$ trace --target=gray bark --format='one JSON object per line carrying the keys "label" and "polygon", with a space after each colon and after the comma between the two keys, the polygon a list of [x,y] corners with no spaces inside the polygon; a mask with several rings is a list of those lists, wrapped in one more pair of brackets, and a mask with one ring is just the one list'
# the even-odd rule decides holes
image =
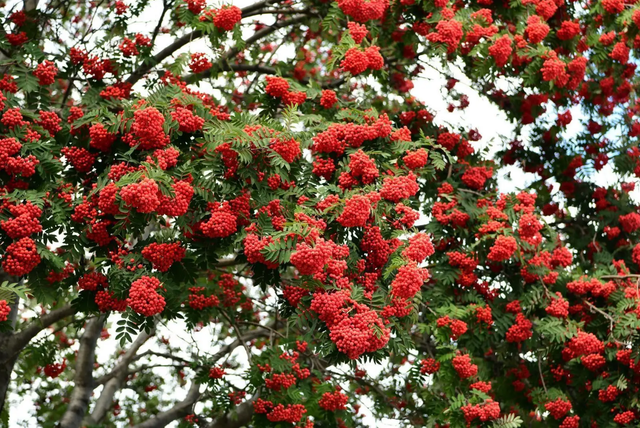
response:
{"label": "gray bark", "polygon": [[93,367],[95,360],[95,350],[106,318],[106,314],[98,317],[90,320],[87,324],[80,342],[80,347],[77,355],[75,367],[74,387],[68,407],[61,420],[59,426],[61,428],[78,428],[82,425],[82,421],[88,407],[93,388]]}

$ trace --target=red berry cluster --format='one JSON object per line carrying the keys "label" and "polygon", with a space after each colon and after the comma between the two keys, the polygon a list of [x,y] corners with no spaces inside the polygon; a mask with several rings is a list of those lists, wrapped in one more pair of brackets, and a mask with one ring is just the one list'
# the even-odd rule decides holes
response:
{"label": "red berry cluster", "polygon": [[188,9],[188,10],[194,14],[197,15],[203,10],[206,5],[206,0],[188,0],[186,1]]}
{"label": "red berry cluster", "polygon": [[452,19],[448,20],[443,19],[436,24],[436,31],[427,35],[427,39],[431,42],[434,42],[446,44],[448,49],[448,53],[453,53],[458,47],[463,36],[463,27],[461,22]]}
{"label": "red berry cluster", "polygon": [[512,46],[512,40],[509,35],[505,34],[497,39],[492,46],[490,46],[488,50],[490,55],[493,57],[497,67],[500,68],[504,67],[508,62],[510,58],[513,51]]}
{"label": "red berry cluster", "polygon": [[551,28],[543,21],[541,17],[536,15],[533,15],[528,18],[525,33],[528,39],[531,44],[536,44],[542,42],[549,32]]}
{"label": "red berry cluster", "polygon": [[384,60],[380,53],[380,47],[376,46],[370,46],[363,51],[356,47],[349,49],[345,54],[345,56],[341,63],[341,67],[346,71],[350,73],[354,76],[360,74],[368,69],[373,70],[380,70],[384,65]]}
{"label": "red berry cluster", "polygon": [[204,235],[211,238],[222,238],[230,236],[237,231],[237,216],[234,212],[229,203],[225,201],[225,203],[214,206],[211,211],[211,217],[205,222],[201,223],[200,228],[203,234]]}
{"label": "red berry cluster", "polygon": [[323,108],[328,109],[332,108],[338,101],[335,91],[328,89],[322,91],[321,99],[320,100],[320,104]]}
{"label": "red berry cluster", "polygon": [[191,308],[197,310],[202,310],[211,307],[215,307],[219,305],[219,298],[214,295],[208,296],[208,297],[204,295],[205,287],[190,287],[189,290],[188,303]]}
{"label": "red berry cluster", "polygon": [[359,149],[356,153],[349,155],[350,163],[349,161],[350,176],[353,178],[359,178],[363,184],[370,184],[374,182],[379,175],[379,171],[374,160],[369,157],[366,153]]}
{"label": "red berry cluster", "polygon": [[254,411],[259,414],[266,414],[267,419],[272,422],[282,422],[295,423],[299,422],[307,411],[303,404],[288,404],[286,407],[282,404],[275,405],[270,401],[262,400],[260,398],[254,402]]}
{"label": "red berry cluster", "polygon": [[406,176],[389,177],[384,180],[384,183],[380,191],[380,196],[386,200],[393,202],[398,202],[402,199],[405,199],[415,195],[418,191],[420,189],[416,180],[416,176],[411,173]]}
{"label": "red berry cluster", "polygon": [[215,27],[216,27],[224,31],[231,31],[234,27],[242,18],[242,10],[236,6],[224,6],[219,9],[205,11],[203,15],[200,17],[200,21],[212,20]]}
{"label": "red berry cluster", "polygon": [[619,221],[623,229],[627,233],[632,233],[640,228],[640,214],[633,212],[628,214],[619,216]]}
{"label": "red berry cluster", "polygon": [[334,325],[329,325],[330,331],[330,338],[336,345],[337,349],[345,354],[352,359],[358,359],[363,353],[373,352],[384,347],[387,343],[390,337],[390,330],[385,326],[376,312],[363,305],[354,304],[357,314],[346,318]]}
{"label": "red berry cluster", "polygon": [[336,220],[344,227],[361,227],[365,226],[370,216],[371,210],[371,202],[366,196],[358,195],[354,195],[353,197],[345,201],[345,206],[342,213]]}
{"label": "red berry cluster", "polygon": [[626,411],[616,415],[614,418],[614,422],[619,423],[617,424],[625,425],[629,424],[635,420],[637,419],[636,414],[632,411]]}
{"label": "red berry cluster", "polygon": [[160,201],[158,197],[159,189],[155,181],[151,179],[145,178],[139,183],[133,183],[126,186],[120,190],[120,195],[123,201],[129,206],[136,209],[139,213],[150,213],[156,210],[160,206]]}
{"label": "red berry cluster", "polygon": [[468,329],[467,325],[464,321],[455,319],[450,319],[449,316],[445,316],[438,319],[436,323],[438,327],[443,327],[447,326],[451,329],[451,334],[450,336],[452,340],[458,340]]}
{"label": "red berry cluster", "polygon": [[100,290],[96,292],[94,300],[98,307],[101,312],[107,312],[111,311],[122,312],[126,310],[127,306],[127,300],[121,300],[114,297],[114,293],[107,290]]}
{"label": "red berry cluster", "polygon": [[363,23],[368,21],[381,19],[389,6],[389,0],[375,0],[371,1],[359,0],[338,0],[338,4],[340,8],[344,13],[358,22]]}
{"label": "red berry cluster", "polygon": [[265,386],[269,389],[276,391],[280,391],[282,389],[287,389],[291,387],[296,384],[297,380],[293,374],[287,373],[276,373],[269,378],[265,379]]}
{"label": "red berry cluster", "polygon": [[391,290],[390,294],[406,300],[412,299],[421,288],[425,281],[429,278],[429,274],[427,270],[423,268],[419,268],[416,263],[409,263],[399,268],[395,277],[391,284]]}
{"label": "red berry cluster", "polygon": [[461,178],[464,183],[470,188],[475,190],[479,190],[483,188],[487,180],[491,178],[493,174],[493,168],[479,167],[469,167],[464,173]]}
{"label": "red berry cluster", "polygon": [[487,328],[494,324],[491,307],[487,306],[483,307],[479,306],[475,308],[476,314],[476,321],[479,323],[485,323],[487,326]]}
{"label": "red berry cluster", "polygon": [[557,298],[552,299],[551,303],[545,308],[545,312],[552,316],[560,318],[567,318],[569,314],[569,302],[563,298],[561,292],[556,292]]}
{"label": "red berry cluster", "polygon": [[359,45],[362,41],[369,33],[365,25],[360,24],[351,21],[347,23],[348,30],[351,37]]}
{"label": "red berry cluster", "polygon": [[487,258],[492,261],[497,262],[505,261],[511,258],[517,249],[517,242],[515,238],[511,236],[500,235],[496,239],[494,244],[491,248]]}
{"label": "red berry cluster", "polygon": [[156,212],[160,215],[164,215],[176,217],[181,216],[187,213],[192,198],[194,194],[193,187],[186,181],[182,180],[176,182],[171,186],[175,196],[173,198],[165,195],[159,194],[159,205]]}
{"label": "red berry cluster", "polygon": [[40,85],[45,86],[54,83],[58,70],[53,62],[46,60],[38,65],[33,73],[38,80]]}
{"label": "red berry cluster", "polygon": [[321,272],[332,256],[333,250],[332,246],[326,241],[319,239],[314,247],[311,247],[304,242],[297,244],[296,252],[291,255],[290,260],[291,264],[296,267],[299,273],[303,275],[313,275]]}
{"label": "red berry cluster", "polygon": [[221,367],[217,366],[210,368],[209,374],[209,378],[212,379],[221,379],[225,374],[225,370]]}
{"label": "red berry cluster", "polygon": [[572,406],[569,401],[565,401],[561,398],[559,398],[554,401],[549,402],[545,404],[545,408],[551,415],[553,417],[557,420],[562,418],[571,410]]}
{"label": "red berry cluster", "polygon": [[62,363],[57,363],[47,364],[44,368],[44,374],[49,377],[52,378],[57,378],[66,368],[66,359],[64,359]]}
{"label": "red berry cluster", "polygon": [[20,239],[42,231],[42,227],[39,220],[42,214],[42,210],[30,202],[19,205],[10,205],[9,208],[10,213],[15,217],[11,219],[0,221],[0,228],[12,239]]}
{"label": "red berry cluster", "polygon": [[440,368],[440,363],[435,360],[436,359],[430,358],[425,359],[421,360],[421,365],[420,372],[423,374],[433,374],[437,372]]}
{"label": "red berry cluster", "polygon": [[3,322],[7,320],[9,315],[11,311],[11,307],[8,304],[6,300],[0,300],[0,322]]}
{"label": "red berry cluster", "polygon": [[176,107],[176,110],[171,113],[172,118],[179,123],[179,131],[189,133],[193,133],[197,131],[201,130],[204,123],[204,119],[196,115],[194,115],[192,111],[186,108],[180,107]]}
{"label": "red berry cluster", "polygon": [[91,272],[86,274],[79,278],[78,283],[78,288],[81,290],[95,291],[99,289],[106,289],[108,286],[108,281],[106,276],[101,273],[97,272]]}
{"label": "red berry cluster", "polygon": [[90,171],[93,167],[97,155],[90,152],[82,147],[73,146],[71,147],[65,147],[61,149],[61,153],[65,156],[73,168],[77,171],[82,173],[86,173]]}
{"label": "red berry cluster", "polygon": [[533,325],[531,321],[526,318],[521,312],[516,315],[516,320],[515,324],[511,326],[508,330],[506,334],[506,341],[514,343],[519,343],[527,340],[532,337],[532,329]]}
{"label": "red berry cluster", "polygon": [[489,398],[485,403],[476,405],[468,404],[461,407],[465,419],[469,427],[472,421],[479,418],[481,422],[491,421],[500,418],[500,407],[499,403]]}
{"label": "red berry cluster", "polygon": [[306,99],[306,93],[300,92],[289,91],[289,83],[283,78],[275,76],[267,76],[266,78],[267,84],[264,91],[269,95],[276,98],[281,98],[284,104],[288,106],[302,104]]}
{"label": "red berry cluster", "polygon": [[163,126],[165,119],[161,112],[154,107],[146,108],[135,111],[133,124],[131,126],[131,131],[124,136],[123,140],[132,147],[136,147],[141,150],[161,149],[168,145],[170,141],[169,137],[164,132]]}
{"label": "red berry cluster", "polygon": [[152,316],[161,313],[164,309],[166,303],[165,300],[156,290],[162,286],[159,278],[144,276],[133,282],[129,291],[129,296],[126,303],[137,313],[147,316]]}
{"label": "red berry cluster", "polygon": [[332,411],[345,410],[348,400],[348,396],[344,394],[337,390],[333,393],[329,392],[324,393],[318,403],[321,408],[328,411]]}
{"label": "red berry cluster", "polygon": [[402,251],[402,255],[408,259],[420,264],[428,257],[436,252],[429,236],[423,233],[419,233],[409,238],[409,243],[406,248]]}
{"label": "red berry cluster", "polygon": [[156,269],[161,272],[167,272],[174,262],[178,262],[184,258],[186,251],[179,242],[175,243],[152,243],[144,248],[141,253],[143,257],[151,262],[154,269]]}
{"label": "red berry cluster", "polygon": [[301,156],[300,142],[299,142],[293,138],[285,139],[274,137],[270,144],[270,148],[280,155],[287,163],[292,163]]}
{"label": "red berry cluster", "polygon": [[189,64],[189,68],[195,73],[201,73],[211,68],[213,64],[209,60],[204,53],[193,53],[191,57]]}
{"label": "red berry cluster", "polygon": [[40,119],[35,122],[38,126],[39,125],[47,131],[53,139],[57,133],[62,129],[60,125],[62,119],[54,112],[43,111],[39,111]]}
{"label": "red berry cluster", "polygon": [[40,263],[41,259],[37,251],[35,242],[31,238],[25,237],[14,242],[7,247],[2,262],[2,268],[7,274],[15,276],[22,276],[27,274],[30,272]]}
{"label": "red berry cluster", "polygon": [[122,41],[118,46],[118,48],[122,53],[125,57],[137,56],[139,53],[135,42],[127,37],[124,37]]}
{"label": "red berry cluster", "polygon": [[458,355],[452,359],[452,364],[459,377],[462,379],[465,379],[476,376],[478,371],[478,366],[471,363],[471,358],[467,353],[462,355]]}
{"label": "red berry cluster", "polygon": [[13,108],[5,111],[2,116],[1,123],[10,129],[22,126],[27,124],[29,122],[23,121],[24,117],[21,112],[19,108]]}
{"label": "red berry cluster", "polygon": [[428,152],[423,148],[413,151],[407,151],[405,156],[402,158],[405,165],[411,170],[423,168],[427,164],[428,160]]}

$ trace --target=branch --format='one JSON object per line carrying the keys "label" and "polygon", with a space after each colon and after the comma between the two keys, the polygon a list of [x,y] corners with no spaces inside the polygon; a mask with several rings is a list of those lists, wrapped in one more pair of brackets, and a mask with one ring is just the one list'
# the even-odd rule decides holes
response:
{"label": "branch", "polygon": [[197,402],[201,395],[199,391],[200,385],[197,381],[193,381],[189,390],[185,398],[171,408],[140,424],[135,426],[134,428],[160,428],[164,427],[173,421],[189,414],[191,407]]}
{"label": "branch", "polygon": [[627,274],[623,275],[606,275],[599,277],[602,279],[621,279],[636,278],[640,278],[640,274]]}
{"label": "branch", "polygon": [[79,428],[88,407],[93,388],[94,380],[92,375],[95,356],[96,345],[106,319],[106,315],[102,315],[98,317],[91,319],[87,324],[83,335],[80,341],[80,347],[77,355],[74,382],[74,388],[66,411],[63,416],[59,425],[60,428]]}
{"label": "branch", "polygon": [[213,420],[213,421],[206,426],[206,428],[239,428],[245,426],[250,422],[254,412],[253,402],[258,398],[258,393],[249,400],[242,403],[233,411]]}
{"label": "branch", "polygon": [[[206,34],[198,29],[175,40],[173,43],[162,50],[139,67],[127,78],[126,82],[133,85],[139,80],[155,66],[173,54],[178,50],[192,41],[202,37]],[[267,0],[253,4],[242,9],[243,16],[251,13],[269,4],[271,0]],[[221,57],[220,62],[223,62],[239,53],[239,50],[233,48]],[[246,43],[248,45],[251,38],[249,38]],[[272,28],[267,26],[267,29]],[[256,34],[260,33],[259,30]]]}
{"label": "branch", "polygon": [[87,425],[97,424],[102,420],[113,404],[113,398],[115,394],[122,386],[128,374],[127,368],[134,358],[141,347],[155,332],[151,332],[150,334],[143,331],[138,336],[127,351],[125,353],[120,361],[107,376],[107,379],[100,378],[96,383],[96,385],[106,382],[100,396],[97,401],[92,413],[87,419]]}
{"label": "branch", "polygon": [[[270,26],[257,31],[245,41],[245,48],[280,29],[291,25],[299,23],[306,19],[307,15],[298,15],[290,18],[290,19],[277,22]],[[232,59],[240,53],[240,50],[234,47],[224,53],[217,62],[218,67],[221,68],[225,66],[228,60]],[[189,74],[182,79],[188,83],[192,83],[207,74],[210,75],[211,69],[200,73]]]}
{"label": "branch", "polygon": [[68,304],[60,308],[52,311],[39,317],[13,336],[11,341],[11,345],[14,349],[14,352],[19,352],[42,330],[63,319],[76,313],[78,309],[70,304]]}

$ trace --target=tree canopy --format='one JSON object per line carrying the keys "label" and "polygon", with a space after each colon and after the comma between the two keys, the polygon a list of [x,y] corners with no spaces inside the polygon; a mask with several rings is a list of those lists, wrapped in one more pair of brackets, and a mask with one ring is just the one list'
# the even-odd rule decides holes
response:
{"label": "tree canopy", "polygon": [[[0,12],[0,425],[13,426],[19,400],[33,400],[30,416],[42,427],[332,427],[360,427],[392,420],[397,426],[610,428],[637,425],[640,418],[640,215],[635,184],[640,174],[637,56],[640,52],[640,7],[632,0],[263,0],[238,4],[188,0],[93,1],[27,0],[6,2]],[[471,99],[457,88],[461,78],[508,119],[514,131],[489,143],[477,130],[464,125]],[[510,167],[535,177],[513,193],[501,193],[498,173]],[[440,96],[463,125],[446,124],[423,100]],[[413,85],[427,71],[444,76],[436,93],[419,93]],[[603,170],[615,184],[597,184]]]}

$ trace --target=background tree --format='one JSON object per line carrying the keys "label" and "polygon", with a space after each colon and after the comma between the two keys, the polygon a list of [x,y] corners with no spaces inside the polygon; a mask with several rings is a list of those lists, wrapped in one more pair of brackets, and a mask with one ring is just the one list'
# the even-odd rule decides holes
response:
{"label": "background tree", "polygon": [[[616,0],[589,3],[552,0],[454,2],[403,0],[274,1],[217,5],[198,0],[68,2],[31,0],[4,5],[1,41],[0,241],[3,282],[0,291],[0,399],[3,425],[16,417],[10,402],[34,399],[33,416],[41,427],[164,426],[363,426],[363,414],[409,426],[578,427],[634,426],[640,417],[638,401],[640,302],[640,213],[632,194],[640,169],[636,63],[640,12],[633,3]],[[496,156],[477,130],[446,124],[410,93],[426,66],[448,77],[440,95],[464,120],[470,97],[456,90],[457,77],[472,85],[512,121],[515,134],[505,137]],[[509,164],[537,177],[517,194],[500,194],[495,174]],[[614,186],[598,186],[596,172],[606,167],[618,180]]]}

